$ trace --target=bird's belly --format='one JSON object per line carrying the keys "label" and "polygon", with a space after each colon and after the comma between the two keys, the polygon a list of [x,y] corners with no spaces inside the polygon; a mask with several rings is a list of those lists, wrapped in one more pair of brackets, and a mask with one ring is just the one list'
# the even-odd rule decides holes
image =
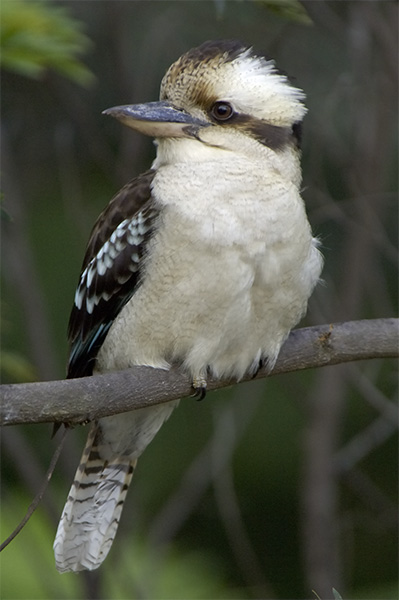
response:
{"label": "bird's belly", "polygon": [[[124,308],[110,330],[98,357],[98,370],[102,371],[126,368],[133,365],[146,365],[167,369],[171,363],[182,363],[193,378],[205,372],[208,367],[215,376],[232,376],[240,378],[250,369],[255,368],[261,358],[266,358],[272,366],[276,360],[280,347],[290,330],[302,316],[310,290],[303,286],[301,273],[302,265],[294,253],[279,261],[277,255],[281,252],[270,248],[255,257],[249,257],[237,248],[224,252],[222,261],[214,251],[201,248],[201,252],[191,256],[191,260],[164,260],[159,278],[149,275],[142,286]],[[167,284],[173,280],[173,287]]]}

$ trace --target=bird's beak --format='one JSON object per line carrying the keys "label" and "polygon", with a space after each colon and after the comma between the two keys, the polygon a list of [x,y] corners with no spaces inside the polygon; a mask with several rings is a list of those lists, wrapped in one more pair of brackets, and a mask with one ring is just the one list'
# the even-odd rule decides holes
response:
{"label": "bird's beak", "polygon": [[195,136],[199,128],[211,125],[210,123],[194,117],[182,110],[177,109],[165,101],[140,104],[119,106],[107,109],[102,114],[110,115],[116,118],[126,125],[146,135],[157,138],[164,137],[188,137]]}

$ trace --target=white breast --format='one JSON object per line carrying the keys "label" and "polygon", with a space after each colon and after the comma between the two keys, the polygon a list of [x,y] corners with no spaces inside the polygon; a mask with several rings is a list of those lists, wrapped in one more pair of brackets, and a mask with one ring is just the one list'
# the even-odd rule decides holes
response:
{"label": "white breast", "polygon": [[313,241],[301,198],[295,185],[281,176],[272,168],[266,170],[263,162],[259,166],[241,156],[237,159],[227,153],[226,161],[193,163],[161,166],[154,180],[153,193],[162,210],[162,220],[158,231],[152,240],[143,283],[115,321],[98,355],[98,369],[102,371],[142,364],[166,368],[172,361],[181,361],[193,378],[208,368],[217,376],[233,375],[239,378],[263,357],[268,358],[272,366],[286,336],[305,311],[308,298],[320,274],[321,258]]}

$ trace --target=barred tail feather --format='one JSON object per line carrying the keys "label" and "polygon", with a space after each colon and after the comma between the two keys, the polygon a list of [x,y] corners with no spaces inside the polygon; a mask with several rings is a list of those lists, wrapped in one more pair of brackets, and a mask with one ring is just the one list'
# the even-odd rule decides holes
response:
{"label": "barred tail feather", "polygon": [[54,550],[57,568],[60,572],[90,570],[98,568],[108,554],[117,530],[124,502],[137,460],[122,456],[117,456],[109,460],[102,459],[98,450],[97,441],[98,426],[93,425],[88,437],[86,446],[59,523],[54,543]]}

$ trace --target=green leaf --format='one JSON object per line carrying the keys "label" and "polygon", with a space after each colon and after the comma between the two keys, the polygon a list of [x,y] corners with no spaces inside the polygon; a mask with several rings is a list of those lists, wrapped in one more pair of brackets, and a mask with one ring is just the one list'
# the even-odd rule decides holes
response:
{"label": "green leaf", "polygon": [[0,42],[1,52],[1,67],[25,76],[37,79],[43,77],[49,69],[53,70],[73,81],[84,86],[89,86],[95,79],[93,73],[77,58],[91,47],[91,41],[82,31],[82,24],[69,16],[66,9],[62,7],[51,5],[44,1],[10,0],[3,0],[1,7]]}
{"label": "green leaf", "polygon": [[290,20],[298,22],[305,25],[311,25],[312,21],[303,5],[297,0],[257,0],[264,5],[271,11],[281,17]]}

